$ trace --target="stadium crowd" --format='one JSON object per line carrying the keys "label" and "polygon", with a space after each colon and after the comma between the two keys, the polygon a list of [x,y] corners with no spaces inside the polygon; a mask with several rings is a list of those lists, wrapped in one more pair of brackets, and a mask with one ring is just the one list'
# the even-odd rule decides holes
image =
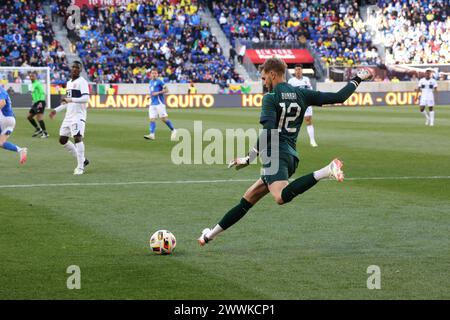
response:
{"label": "stadium crowd", "polygon": [[450,6],[448,0],[378,0],[378,6],[382,9],[377,17],[376,24],[383,37],[383,41],[386,47],[386,64],[425,64],[450,63]]}
{"label": "stadium crowd", "polygon": [[[243,81],[235,71],[233,64],[224,57],[222,49],[206,24],[202,23],[198,6],[194,0],[146,2],[141,1],[131,3],[126,6],[116,7],[89,8],[85,7],[81,9],[81,23],[76,29],[74,39],[77,51],[83,61],[91,81],[99,83],[115,83],[124,82],[137,83],[148,82],[150,78],[150,70],[155,67],[160,71],[160,76],[168,82],[188,83],[192,81],[220,84],[222,86],[232,83]],[[64,1],[58,1],[60,5],[65,5]]]}
{"label": "stadium crowd", "polygon": [[[0,7],[0,66],[21,66],[25,67],[30,66],[36,67],[45,66],[49,66],[51,70],[51,75],[53,83],[65,83],[68,78],[69,70],[67,59],[64,51],[60,44],[55,40],[55,36],[50,19],[45,13],[41,2],[29,0],[5,0]],[[8,82],[20,83],[27,80],[28,74],[25,72],[8,72]]]}
{"label": "stadium crowd", "polygon": [[295,1],[271,0],[243,0],[238,2],[231,0],[213,0],[211,6],[213,13],[223,30],[234,44],[236,39],[260,43],[264,41],[274,42],[278,41],[284,44],[295,43],[301,46],[309,42],[312,48],[318,52],[326,65],[361,65],[376,64],[381,62],[376,48],[372,47],[370,35],[367,31],[364,23],[359,16],[358,2],[347,0],[343,1],[325,0],[321,1],[313,0],[299,2]]}
{"label": "stadium crowd", "polygon": [[[80,22],[74,30],[68,30],[73,49],[81,58],[91,81],[99,83],[117,83],[121,82],[140,83],[149,81],[150,69],[157,67],[165,81],[181,83],[202,82],[219,84],[222,88],[245,81],[234,70],[234,58],[228,60],[224,57],[223,50],[208,26],[199,18],[204,6],[195,0],[169,0],[147,1],[138,0],[123,6],[111,7],[82,8]],[[357,1],[315,0],[299,1],[267,0],[210,0],[210,9],[233,45],[240,39],[251,45],[270,41],[275,48],[279,42],[285,45],[307,46],[318,53],[325,66],[377,65],[381,62],[377,49],[372,46],[371,37],[366,25],[361,19]],[[386,48],[386,64],[427,64],[450,63],[450,8],[448,0],[377,0],[379,12],[374,21]],[[2,0],[0,8],[0,66],[50,66],[52,83],[65,85],[70,73],[66,53],[56,39],[52,24],[64,22],[67,17],[66,8],[71,4],[70,0],[33,1],[29,0]],[[27,73],[11,72],[6,74],[9,82],[24,83],[29,82]],[[52,16],[46,15],[43,7],[44,3],[50,5]]]}

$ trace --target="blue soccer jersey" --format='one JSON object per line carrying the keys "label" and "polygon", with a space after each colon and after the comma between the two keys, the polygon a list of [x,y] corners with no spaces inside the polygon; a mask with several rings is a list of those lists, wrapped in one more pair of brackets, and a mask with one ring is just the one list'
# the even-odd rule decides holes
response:
{"label": "blue soccer jersey", "polygon": [[2,115],[5,117],[14,117],[14,113],[12,109],[12,106],[11,101],[9,95],[6,90],[2,87],[0,85],[0,100],[4,100],[6,101],[6,105],[1,109]]}
{"label": "blue soccer jersey", "polygon": [[[163,89],[165,84],[161,79],[157,79],[155,80],[150,80],[150,84],[149,82],[150,88],[150,94],[152,94],[154,92],[158,92],[163,91]],[[152,105],[156,105],[165,104],[165,101],[164,94],[161,93],[161,94],[155,96],[151,96],[151,103]]]}

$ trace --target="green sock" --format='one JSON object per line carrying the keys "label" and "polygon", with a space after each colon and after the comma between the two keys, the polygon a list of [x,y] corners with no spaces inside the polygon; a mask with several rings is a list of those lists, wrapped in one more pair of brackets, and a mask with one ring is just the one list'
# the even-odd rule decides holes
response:
{"label": "green sock", "polygon": [[225,230],[240,220],[248,211],[253,205],[246,200],[247,199],[241,198],[240,203],[226,213],[224,217],[218,223],[223,230]]}
{"label": "green sock", "polygon": [[282,191],[282,192],[281,196],[285,204],[289,202],[298,195],[303,193],[308,190],[312,187],[317,183],[317,181],[314,177],[314,173],[313,173],[306,175],[299,178],[295,180],[285,187]]}

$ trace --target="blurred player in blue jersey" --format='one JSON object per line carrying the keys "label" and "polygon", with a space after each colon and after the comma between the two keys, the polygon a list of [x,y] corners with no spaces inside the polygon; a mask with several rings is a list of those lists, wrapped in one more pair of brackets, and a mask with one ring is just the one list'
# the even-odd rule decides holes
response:
{"label": "blurred player in blue jersey", "polygon": [[19,153],[20,157],[20,164],[25,164],[27,157],[27,148],[21,148],[12,143],[7,141],[13,131],[15,127],[15,116],[12,107],[10,98],[8,94],[3,87],[0,86],[0,110],[1,108],[0,117],[0,145],[3,149]]}
{"label": "blurred player in blue jersey", "polygon": [[150,88],[151,103],[149,107],[149,114],[150,122],[149,129],[150,133],[143,138],[150,140],[154,140],[155,138],[156,123],[155,120],[159,117],[170,129],[172,131],[171,135],[171,139],[173,142],[176,138],[176,131],[168,117],[165,104],[165,99],[164,94],[169,93],[167,88],[162,80],[158,78],[158,70],[154,68],[151,72],[151,79],[149,84]]}

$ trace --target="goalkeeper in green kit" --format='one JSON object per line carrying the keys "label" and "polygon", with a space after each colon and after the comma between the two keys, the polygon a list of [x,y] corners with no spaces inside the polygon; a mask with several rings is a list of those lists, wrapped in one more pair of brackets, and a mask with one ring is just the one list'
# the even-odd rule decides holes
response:
{"label": "goalkeeper in green kit", "polygon": [[281,205],[291,202],[294,198],[310,189],[320,180],[331,178],[340,182],[344,180],[343,165],[341,160],[335,159],[325,167],[299,178],[289,183],[289,178],[294,174],[299,162],[298,154],[296,150],[297,139],[306,109],[310,106],[321,106],[325,104],[342,103],[347,100],[363,80],[369,79],[371,75],[369,71],[362,69],[358,71],[356,76],[348,82],[346,86],[336,93],[322,92],[293,87],[286,82],[285,75],[287,66],[283,60],[274,57],[266,60],[261,67],[262,80],[269,92],[263,97],[260,121],[264,129],[255,147],[250,151],[246,157],[233,159],[228,166],[240,169],[247,166],[259,156],[262,163],[261,177],[246,191],[238,204],[227,212],[213,229],[205,228],[198,240],[199,244],[203,246],[237,222],[261,199],[270,192],[277,204]]}
{"label": "goalkeeper in green kit", "polygon": [[[48,138],[49,136],[47,132],[44,120],[43,121],[46,104],[46,95],[42,83],[37,78],[37,74],[34,72],[30,74],[30,78],[32,82],[32,106],[29,112],[27,119],[35,129],[35,131],[32,136],[33,137],[41,136],[41,138]],[[35,117],[37,118],[38,122],[36,122]]]}

